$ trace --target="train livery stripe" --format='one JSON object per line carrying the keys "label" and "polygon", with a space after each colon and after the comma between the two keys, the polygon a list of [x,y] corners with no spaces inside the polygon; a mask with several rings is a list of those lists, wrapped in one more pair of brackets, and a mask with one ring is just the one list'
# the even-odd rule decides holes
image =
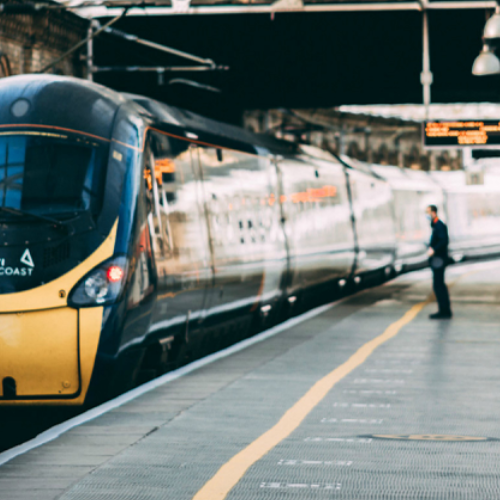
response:
{"label": "train livery stripe", "polygon": [[430,301],[426,300],[415,305],[404,314],[400,319],[393,323],[381,334],[362,346],[344,363],[314,384],[283,416],[275,425],[224,464],[217,472],[194,496],[192,500],[224,500],[230,492],[246,473],[249,468],[290,435],[325,397],[336,384],[365,362],[368,358],[377,348],[397,335],[404,326],[411,322]]}
{"label": "train livery stripe", "polygon": [[[0,129],[7,128],[22,128],[20,129],[28,128],[34,128],[48,130],[56,130],[60,132],[63,132],[81,135],[108,143],[114,142],[123,146],[130,149],[141,152],[143,151],[144,147],[145,140],[143,140],[142,147],[137,147],[120,141],[114,138],[110,139],[83,131],[52,125],[32,124],[0,124]],[[18,133],[29,133],[29,131],[21,130]],[[7,134],[8,132],[4,133]]]}
{"label": "train livery stripe", "polygon": [[110,139],[83,131],[71,129],[63,127],[51,125],[35,124],[1,124],[0,128],[34,128],[54,130],[82,135],[106,142],[110,143]]}

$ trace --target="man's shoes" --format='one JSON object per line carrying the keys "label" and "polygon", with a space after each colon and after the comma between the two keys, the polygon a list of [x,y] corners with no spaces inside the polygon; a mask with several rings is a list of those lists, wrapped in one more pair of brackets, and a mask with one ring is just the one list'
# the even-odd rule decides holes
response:
{"label": "man's shoes", "polygon": [[452,319],[452,313],[443,313],[439,312],[434,314],[429,315],[429,319],[436,320]]}

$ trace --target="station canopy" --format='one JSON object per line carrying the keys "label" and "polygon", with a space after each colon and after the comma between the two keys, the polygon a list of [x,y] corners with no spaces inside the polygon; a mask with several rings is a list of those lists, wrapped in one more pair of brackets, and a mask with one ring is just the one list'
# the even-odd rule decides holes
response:
{"label": "station canopy", "polygon": [[232,0],[148,0],[138,2],[123,0],[96,1],[94,6],[83,8],[81,0],[73,0],[68,6],[79,6],[78,12],[83,16],[91,18],[107,17],[119,14],[125,7],[129,8],[126,16],[161,16],[185,14],[230,14],[296,12],[332,12],[397,11],[451,10],[474,9],[495,9],[497,3],[493,0],[437,0],[409,1],[403,0],[389,1],[367,0]]}
{"label": "station canopy", "polygon": [[415,104],[345,105],[334,108],[334,111],[351,115],[355,115],[367,117],[392,118],[398,119],[403,121],[422,122],[429,120],[500,120],[500,104],[489,102],[479,102],[477,103],[462,103],[430,104],[427,111],[425,105]]}

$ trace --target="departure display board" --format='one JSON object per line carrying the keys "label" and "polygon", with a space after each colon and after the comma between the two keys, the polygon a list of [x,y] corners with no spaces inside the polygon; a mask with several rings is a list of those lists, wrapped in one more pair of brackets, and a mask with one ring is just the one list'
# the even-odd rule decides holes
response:
{"label": "departure display board", "polygon": [[500,147],[500,120],[486,120],[482,121],[474,120],[440,120],[438,121],[428,121],[424,123],[424,147],[476,147],[495,146]]}

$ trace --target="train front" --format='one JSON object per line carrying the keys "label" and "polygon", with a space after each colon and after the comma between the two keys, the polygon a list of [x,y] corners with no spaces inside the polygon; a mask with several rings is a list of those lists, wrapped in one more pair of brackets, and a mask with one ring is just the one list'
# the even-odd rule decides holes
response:
{"label": "train front", "polygon": [[123,99],[118,95],[97,86],[74,79],[33,75],[3,79],[0,83],[0,405],[80,405],[85,401],[95,364],[103,326],[123,288],[127,270],[127,236],[119,219],[131,217],[129,205],[124,210],[122,198],[126,180],[127,164],[136,160],[139,149],[138,127],[123,112]]}

